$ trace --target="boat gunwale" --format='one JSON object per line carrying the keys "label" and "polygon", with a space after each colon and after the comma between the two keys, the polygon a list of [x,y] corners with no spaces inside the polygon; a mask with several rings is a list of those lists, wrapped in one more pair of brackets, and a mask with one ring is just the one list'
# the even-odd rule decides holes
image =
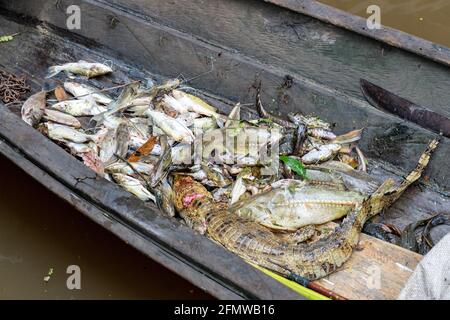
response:
{"label": "boat gunwale", "polygon": [[356,33],[387,44],[388,45],[404,50],[450,67],[450,48],[405,32],[386,26],[382,25],[380,29],[374,29],[372,30],[367,27],[367,20],[363,18],[322,3],[314,0],[259,0],[261,1],[285,8],[298,13],[309,16],[321,21]]}

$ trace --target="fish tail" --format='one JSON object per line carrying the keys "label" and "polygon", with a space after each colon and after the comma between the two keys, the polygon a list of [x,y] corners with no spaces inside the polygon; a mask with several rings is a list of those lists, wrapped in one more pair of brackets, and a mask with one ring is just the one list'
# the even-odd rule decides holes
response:
{"label": "fish tail", "polygon": [[46,77],[47,79],[50,78],[51,78],[58,74],[62,71],[63,71],[63,67],[61,66],[52,66],[48,68],[48,73]]}

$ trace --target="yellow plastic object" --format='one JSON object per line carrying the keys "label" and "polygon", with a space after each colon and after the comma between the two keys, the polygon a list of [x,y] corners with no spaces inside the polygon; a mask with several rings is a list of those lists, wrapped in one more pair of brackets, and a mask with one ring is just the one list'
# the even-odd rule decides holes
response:
{"label": "yellow plastic object", "polygon": [[252,263],[250,263],[250,264],[264,273],[278,281],[306,298],[310,300],[332,300],[310,289],[304,287],[297,283],[287,279],[266,269],[256,265]]}

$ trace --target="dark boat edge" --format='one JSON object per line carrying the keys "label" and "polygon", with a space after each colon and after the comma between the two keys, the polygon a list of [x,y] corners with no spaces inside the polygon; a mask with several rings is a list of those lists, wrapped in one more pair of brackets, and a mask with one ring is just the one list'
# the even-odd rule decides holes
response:
{"label": "dark boat edge", "polygon": [[450,67],[450,48],[443,46],[405,32],[382,25],[380,29],[375,29],[371,30],[367,28],[366,19],[348,13],[341,10],[313,0],[263,0],[263,1],[274,4],[292,11],[313,17],[319,20],[348,30],[404,50],[443,64]]}

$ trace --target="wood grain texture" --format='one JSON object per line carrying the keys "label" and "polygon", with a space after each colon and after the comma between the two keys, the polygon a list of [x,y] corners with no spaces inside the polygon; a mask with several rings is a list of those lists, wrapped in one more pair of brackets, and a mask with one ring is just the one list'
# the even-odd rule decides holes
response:
{"label": "wood grain texture", "polygon": [[362,234],[358,247],[350,258],[339,271],[317,282],[322,286],[348,299],[365,300],[391,300],[396,299],[415,268],[422,258],[420,255],[399,247],[371,237],[366,235]]}
{"label": "wood grain texture", "polygon": [[[294,73],[356,98],[363,98],[359,88],[359,78],[366,78],[416,102],[429,107],[446,115],[450,115],[448,104],[450,92],[446,89],[450,83],[450,69],[442,65],[391,46],[395,41],[384,43],[368,38],[371,31],[361,35],[326,23],[307,15],[284,9],[260,0],[210,0],[206,1],[178,0],[174,1],[152,0],[112,0],[107,2],[146,16],[158,23],[187,33],[202,41],[237,52],[268,65],[278,67],[287,74]],[[316,17],[328,18],[333,10],[328,6],[309,0],[273,0],[277,4],[308,13],[317,11]],[[364,19],[355,17],[340,11],[341,15],[336,20]],[[450,58],[450,49],[442,48],[440,52]],[[413,37],[402,39],[405,45],[411,42]],[[439,47],[430,45],[437,52]],[[384,28],[378,32],[386,32]]]}
{"label": "wood grain texture", "polygon": [[[208,57],[216,56],[215,71],[192,83],[198,88],[231,100],[244,102],[253,101],[251,87],[256,77],[263,79],[265,92],[263,97],[273,109],[284,114],[297,108],[321,115],[325,119],[338,121],[337,130],[341,132],[362,125],[367,127],[363,145],[371,157],[372,173],[380,180],[390,177],[398,178],[413,167],[429,139],[435,136],[427,131],[375,110],[360,100],[295,74],[294,85],[285,92],[290,97],[289,103],[279,108],[270,104],[271,98],[278,97],[276,87],[283,83],[284,74],[281,69],[262,64],[239,53],[200,41],[191,35],[177,31],[139,17],[87,1],[82,4],[85,11],[89,13],[84,19],[88,30],[80,31],[82,37],[71,35],[60,29],[48,28],[36,21],[27,26],[0,17],[0,32],[23,31],[22,37],[1,47],[0,66],[16,73],[25,73],[32,79],[34,90],[39,89],[43,83],[43,78],[49,65],[80,59],[99,61],[114,60],[116,70],[112,76],[98,80],[104,84],[122,83],[129,78],[142,78],[155,72],[168,76],[177,76],[182,72],[188,77],[207,71],[209,67]],[[217,275],[216,264],[220,264],[221,252],[214,262],[209,258],[216,254],[217,246],[203,243],[206,239],[194,237],[191,232],[175,221],[160,221],[161,217],[154,211],[144,208],[127,194],[105,181],[94,181],[94,177],[80,180],[78,169],[89,175],[93,174],[52,143],[29,130],[16,140],[16,132],[7,132],[11,142],[25,145],[36,144],[26,155],[34,159],[39,159],[54,176],[62,175],[71,187],[82,188],[83,198],[98,188],[104,192],[100,195],[94,192],[95,203],[111,203],[111,210],[135,228],[167,243],[173,243],[187,252],[197,252],[193,258],[198,264],[214,269],[212,274]],[[439,210],[447,210],[448,197],[436,185],[423,188],[413,187],[384,215],[387,222],[394,221],[401,226]],[[233,256],[237,265],[225,271],[220,268],[220,278],[224,281],[231,279],[236,287],[258,281],[258,286],[249,290],[253,295],[276,298],[290,296],[278,287],[269,287],[274,284],[246,269],[240,269],[240,260]],[[391,293],[381,293],[364,289],[365,277],[360,273],[344,268],[334,282],[342,295],[350,279],[354,282],[354,297],[380,297],[398,292],[399,282]],[[21,9],[19,0],[16,10],[23,10],[62,27],[65,21],[58,11],[53,12],[49,1],[41,1],[39,9],[45,8],[45,15],[34,5]],[[434,169],[428,173],[444,180],[440,185],[445,187],[449,169],[443,152],[449,148],[445,140],[433,159]],[[365,260],[380,264],[372,255],[374,250],[355,252],[354,269]],[[396,254],[403,262],[412,266],[417,256],[400,250]],[[148,59],[148,54],[136,38],[130,37],[127,28],[133,29],[154,59]],[[111,29],[107,16],[118,15],[122,23]],[[64,158],[63,169],[50,158],[56,154]],[[75,176],[68,176],[67,167],[74,168]],[[230,106],[221,102],[221,110],[228,111]],[[41,154],[39,147],[48,146],[49,150]],[[180,238],[174,235],[181,230],[184,235]],[[375,249],[379,241],[370,239]],[[382,265],[383,270],[399,271]],[[407,273],[401,273],[398,279],[404,279]],[[164,45],[158,46],[162,36]],[[20,121],[14,124],[20,127]]]}
{"label": "wood grain texture", "polygon": [[389,27],[383,26],[379,29],[370,30],[367,26],[367,22],[364,18],[356,16],[325,4],[312,0],[263,0],[297,12],[302,13],[306,15],[311,16],[317,19],[365,36],[411,52],[415,54],[423,56],[428,59],[450,66],[450,49],[440,45],[404,32]]}

